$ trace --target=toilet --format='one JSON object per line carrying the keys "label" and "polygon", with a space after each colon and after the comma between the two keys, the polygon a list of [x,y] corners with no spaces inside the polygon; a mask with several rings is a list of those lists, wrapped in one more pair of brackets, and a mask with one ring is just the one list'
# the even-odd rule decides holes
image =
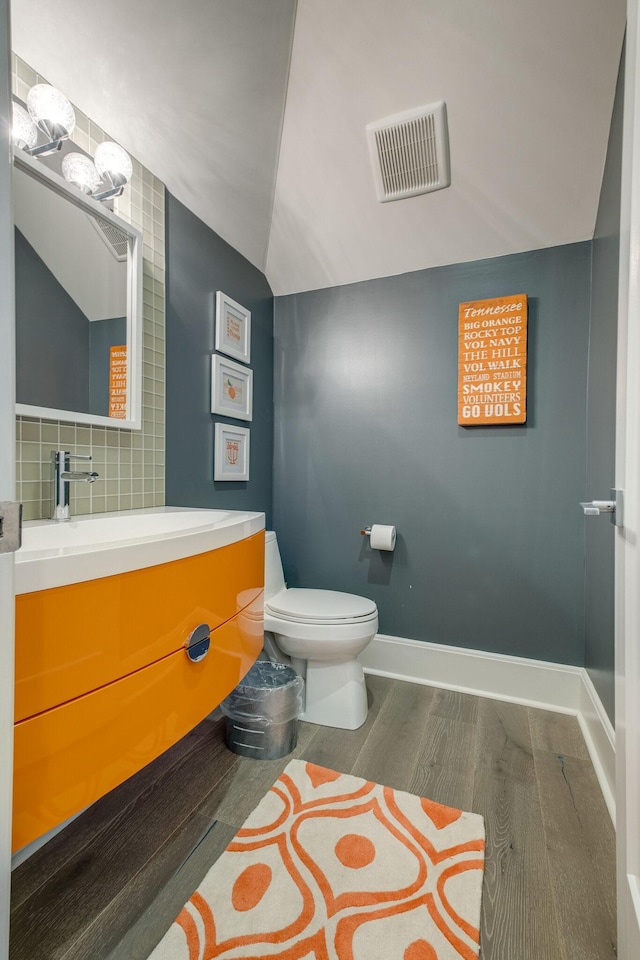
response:
{"label": "toilet", "polygon": [[287,588],[275,532],[266,530],[265,547],[265,630],[273,634],[278,648],[290,657],[292,666],[305,680],[305,709],[301,718],[313,723],[355,731],[367,719],[368,706],[363,670],[357,658],[378,631],[378,614],[376,604],[367,598],[330,590]]}

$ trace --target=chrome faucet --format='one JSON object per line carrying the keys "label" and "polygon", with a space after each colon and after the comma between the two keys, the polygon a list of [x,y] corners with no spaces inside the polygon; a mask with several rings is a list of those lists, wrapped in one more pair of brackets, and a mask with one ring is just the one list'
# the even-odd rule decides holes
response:
{"label": "chrome faucet", "polygon": [[58,521],[70,520],[70,481],[82,481],[92,483],[100,476],[97,472],[79,472],[70,470],[70,459],[92,461],[92,455],[78,455],[62,450],[52,450],[51,457],[54,467],[54,507],[52,519]]}

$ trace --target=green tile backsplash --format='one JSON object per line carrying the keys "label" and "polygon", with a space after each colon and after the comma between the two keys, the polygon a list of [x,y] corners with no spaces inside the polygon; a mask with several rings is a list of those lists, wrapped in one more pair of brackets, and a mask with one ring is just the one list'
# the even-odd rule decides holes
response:
{"label": "green tile backsplash", "polygon": [[[165,457],[165,230],[164,185],[133,157],[133,176],[123,195],[115,201],[115,212],[143,233],[143,369],[142,430],[132,431],[17,416],[16,430],[17,496],[22,503],[24,520],[50,517],[52,507],[52,471],[50,453],[52,449],[66,449],[79,454],[93,454],[92,468],[101,475],[94,484],[74,484],[70,511],[75,515],[160,505],[165,503],[164,469]],[[77,125],[72,138],[78,147],[92,154],[98,144],[110,137],[76,108]],[[12,78],[14,94],[24,102],[28,89],[37,82],[48,82],[14,55],[12,59]]]}

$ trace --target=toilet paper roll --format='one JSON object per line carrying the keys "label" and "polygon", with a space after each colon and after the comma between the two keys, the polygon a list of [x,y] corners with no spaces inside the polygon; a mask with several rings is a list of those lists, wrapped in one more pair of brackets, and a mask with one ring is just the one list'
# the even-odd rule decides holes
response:
{"label": "toilet paper roll", "polygon": [[371,528],[370,539],[370,545],[372,549],[388,551],[393,551],[395,547],[396,537],[396,526],[388,525],[373,524]]}

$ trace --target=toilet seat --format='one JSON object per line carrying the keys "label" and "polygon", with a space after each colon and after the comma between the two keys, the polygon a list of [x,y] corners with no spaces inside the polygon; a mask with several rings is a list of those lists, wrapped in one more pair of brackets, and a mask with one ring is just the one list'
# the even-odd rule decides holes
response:
{"label": "toilet seat", "polygon": [[336,625],[367,622],[377,617],[377,608],[375,603],[367,598],[341,592],[325,590],[292,588],[283,590],[274,597],[269,598],[265,606],[277,619],[295,623]]}

